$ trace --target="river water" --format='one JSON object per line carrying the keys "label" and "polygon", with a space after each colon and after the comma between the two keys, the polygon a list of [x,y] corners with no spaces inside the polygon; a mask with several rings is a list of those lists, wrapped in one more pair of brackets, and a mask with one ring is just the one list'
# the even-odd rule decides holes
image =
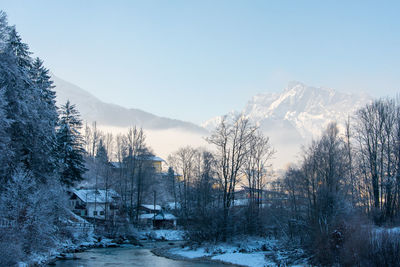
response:
{"label": "river water", "polygon": [[99,248],[91,249],[81,253],[76,253],[76,256],[80,259],[72,260],[63,260],[57,261],[55,266],[62,267],[97,267],[108,266],[108,267],[115,266],[136,266],[167,267],[177,266],[178,267],[182,266],[189,267],[213,267],[222,266],[227,267],[228,265],[217,263],[180,261],[178,260],[173,260],[157,256],[152,253],[150,248],[124,247],[117,248]]}

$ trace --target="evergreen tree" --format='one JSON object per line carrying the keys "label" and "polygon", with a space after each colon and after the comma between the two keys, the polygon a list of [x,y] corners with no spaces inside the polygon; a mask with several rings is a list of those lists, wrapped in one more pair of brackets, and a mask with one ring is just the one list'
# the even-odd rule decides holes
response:
{"label": "evergreen tree", "polygon": [[[0,211],[2,219],[9,223],[9,227],[0,227],[0,266],[13,266],[19,261],[28,259],[28,255],[47,250],[60,241],[56,240],[68,231],[61,222],[66,222],[65,192],[57,179],[54,179],[58,174],[56,137],[55,132],[58,116],[55,104],[55,95],[48,71],[39,59],[32,61],[27,43],[23,43],[15,28],[8,26],[6,14],[0,10]],[[68,138],[74,140],[73,144],[76,144],[75,138]],[[61,167],[68,166],[69,162]]]}
{"label": "evergreen tree", "polygon": [[8,41],[8,48],[16,57],[18,66],[25,69],[25,70],[29,69],[31,65],[31,61],[29,47],[26,43],[23,43],[21,38],[17,32],[14,26],[9,28],[10,29]]}
{"label": "evergreen tree", "polygon": [[79,131],[83,125],[79,114],[74,105],[68,101],[61,108],[59,126],[57,133],[57,146],[58,156],[60,160],[60,176],[61,182],[67,186],[72,186],[77,182],[81,181],[83,178],[82,176],[86,170],[84,163],[84,157],[83,139]]}
{"label": "evergreen tree", "polygon": [[33,62],[29,73],[31,82],[33,101],[37,103],[37,107],[35,115],[35,120],[33,123],[31,144],[33,153],[31,154],[30,163],[36,177],[40,177],[42,181],[45,181],[45,176],[53,175],[56,168],[56,160],[55,147],[56,141],[55,134],[55,130],[58,118],[57,109],[55,103],[55,92],[52,90],[54,87],[47,70],[43,65],[43,62],[37,57]]}
{"label": "evergreen tree", "polygon": [[95,158],[96,160],[96,164],[99,164],[104,166],[108,165],[108,158],[106,149],[103,142],[103,139],[100,139],[97,150]]}
{"label": "evergreen tree", "polygon": [[9,126],[9,121],[6,117],[5,109],[6,103],[3,93],[0,89],[0,182],[2,182],[1,176],[3,178],[6,174],[6,170],[5,165],[7,167],[10,154],[9,148],[9,144],[10,140],[6,130]]}
{"label": "evergreen tree", "polygon": [[[55,104],[55,94],[52,90],[53,86],[48,74],[48,70],[44,68],[41,60],[37,58],[34,62],[30,57],[31,53],[27,44],[23,43],[15,28],[4,25],[0,25],[0,32],[4,32],[8,28],[8,34],[2,42],[4,49],[0,54],[0,87],[5,100],[4,108],[5,116],[9,123],[6,129],[6,134],[10,140],[9,145],[9,160],[7,165],[3,165],[3,174],[9,177],[16,168],[23,168],[31,172],[33,177],[41,182],[45,182],[55,173],[56,163],[54,152],[55,144],[55,128],[57,120],[57,112]],[[0,23],[6,23],[6,20],[0,18]]]}
{"label": "evergreen tree", "polygon": [[5,100],[4,110],[6,119],[8,120],[9,124],[5,131],[10,141],[8,149],[9,149],[10,157],[7,165],[3,167],[4,178],[10,177],[14,170],[20,166],[28,168],[27,160],[31,151],[30,146],[31,133],[30,131],[33,127],[32,123],[35,117],[37,106],[33,98],[30,81],[28,75],[28,70],[30,66],[30,62],[28,46],[22,42],[14,27],[8,27],[6,17],[0,18],[0,31],[2,36],[1,45],[3,49],[0,52],[0,88]]}

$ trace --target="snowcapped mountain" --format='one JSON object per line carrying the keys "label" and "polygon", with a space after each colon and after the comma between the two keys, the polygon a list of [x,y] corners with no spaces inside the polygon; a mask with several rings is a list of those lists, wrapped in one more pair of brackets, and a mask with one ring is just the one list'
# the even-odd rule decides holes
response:
{"label": "snowcapped mountain", "polygon": [[[308,86],[299,82],[292,82],[280,93],[272,93],[258,94],[252,98],[241,112],[234,111],[228,114],[228,116],[234,116],[241,113],[248,118],[260,128],[266,135],[270,137],[272,145],[277,149],[276,160],[286,159],[295,160],[294,156],[300,147],[301,144],[305,144],[313,138],[318,137],[329,122],[336,121],[341,129],[348,116],[352,114],[357,110],[370,101],[372,98],[365,94],[353,94],[343,93],[327,88],[319,88]],[[219,116],[211,119],[201,125],[209,130],[213,129],[223,117]]]}
{"label": "snowcapped mountain", "polygon": [[[231,111],[227,116],[234,117],[242,113],[256,124],[265,135],[270,137],[271,143],[277,151],[273,164],[276,169],[283,168],[288,162],[294,162],[301,146],[310,142],[313,137],[317,138],[329,122],[336,121],[339,127],[343,126],[347,117],[372,99],[366,94],[352,94],[342,93],[331,89],[311,87],[298,82],[292,82],[280,93],[265,93],[254,96],[246,105],[242,111]],[[129,109],[113,104],[105,103],[81,88],[57,77],[52,76],[56,86],[57,100],[58,104],[63,104],[69,99],[72,103],[77,105],[83,119],[88,122],[96,121],[100,129],[117,133],[125,133],[128,127],[135,125],[143,128],[147,136],[147,142],[154,150],[157,155],[165,158],[172,152],[183,146],[189,145],[194,146],[207,146],[204,137],[217,126],[223,116],[215,117],[207,121],[200,126],[188,122],[160,117],[138,109]]]}
{"label": "snowcapped mountain", "polygon": [[[242,112],[232,111],[227,115],[232,117],[242,113],[251,120],[262,128],[269,128],[264,124],[273,122],[282,121],[288,122],[304,138],[316,137],[320,134],[322,129],[331,121],[336,121],[339,125],[343,124],[348,115],[350,115],[370,101],[371,97],[365,94],[351,94],[343,93],[327,88],[317,88],[305,85],[299,82],[291,82],[285,90],[281,93],[271,93],[259,94],[253,97],[247,104]],[[211,130],[221,121],[222,115],[209,120],[202,124],[204,128]]]}

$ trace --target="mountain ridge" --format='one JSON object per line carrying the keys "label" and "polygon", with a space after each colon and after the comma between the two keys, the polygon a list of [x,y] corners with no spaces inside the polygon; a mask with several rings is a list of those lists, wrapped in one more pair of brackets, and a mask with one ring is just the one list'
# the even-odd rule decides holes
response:
{"label": "mountain ridge", "polygon": [[52,74],[52,78],[54,82],[58,105],[70,100],[72,104],[75,104],[80,112],[83,119],[89,122],[96,121],[98,124],[116,127],[129,127],[135,125],[146,129],[159,130],[164,130],[176,128],[180,128],[187,131],[192,131],[198,133],[205,134],[208,132],[203,128],[193,123],[159,116],[139,109],[123,107],[119,105],[111,103],[107,103],[102,101],[92,94],[79,87]]}
{"label": "mountain ridge", "polygon": [[[355,111],[373,99],[365,94],[353,94],[343,93],[327,88],[308,86],[300,82],[292,82],[279,93],[261,93],[253,96],[240,111],[233,110],[226,115],[231,118],[240,115],[244,115],[253,123],[259,127],[260,131],[270,138],[271,144],[277,151],[273,164],[279,168],[283,168],[287,163],[295,161],[301,146],[309,142],[314,138],[318,137],[329,122],[337,120],[339,128],[344,129],[344,120]],[[192,123],[158,116],[139,109],[130,109],[118,105],[103,102],[93,95],[78,86],[63,80],[53,75],[53,79],[55,83],[58,103],[63,103],[70,99],[72,103],[77,105],[83,119],[90,123],[94,121],[105,130],[117,133],[126,132],[127,128],[133,126],[143,127],[149,139],[149,143],[154,149],[157,154],[166,157],[180,147],[188,145],[193,146],[208,146],[204,139],[218,124],[224,116],[217,116],[205,121],[201,126]]]}
{"label": "mountain ridge", "polygon": [[[350,115],[367,103],[373,98],[364,93],[358,94],[343,93],[329,88],[308,86],[300,82],[293,81],[289,83],[287,87],[283,89],[281,93],[261,93],[252,97],[241,111],[232,111],[227,115],[231,117],[235,115],[242,114],[260,126],[264,120],[282,120],[290,122],[301,134],[303,138],[307,138],[319,135],[322,129],[331,121],[337,121],[339,125],[344,115]],[[213,129],[222,116],[217,116],[202,123],[203,127],[209,130]]]}
{"label": "mountain ridge", "polygon": [[[364,93],[360,94],[354,94],[342,93],[329,88],[316,87],[308,86],[299,82],[292,82],[279,93],[264,93],[258,94],[252,97],[241,111],[232,111],[227,114],[228,118],[233,118],[236,116],[242,115],[249,119],[253,124],[257,125],[262,133],[270,138],[271,144],[275,147],[277,151],[273,165],[284,167],[288,163],[297,161],[296,157],[299,153],[302,145],[309,143],[313,139],[319,137],[327,124],[333,121],[337,122],[339,130],[343,131],[345,119],[357,110],[369,102],[372,98]],[[204,122],[202,126],[210,131],[214,129],[221,120],[223,116],[216,116]]]}

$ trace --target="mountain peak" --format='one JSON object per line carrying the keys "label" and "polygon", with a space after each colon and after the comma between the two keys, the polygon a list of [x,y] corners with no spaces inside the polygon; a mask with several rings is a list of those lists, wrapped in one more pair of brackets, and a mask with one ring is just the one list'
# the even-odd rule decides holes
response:
{"label": "mountain peak", "polygon": [[303,83],[299,81],[290,81],[287,86],[284,90],[284,92],[289,92],[287,91],[302,89],[306,87],[307,86]]}
{"label": "mountain peak", "polygon": [[[269,93],[257,94],[249,100],[242,112],[248,118],[255,124],[259,126],[260,129],[265,135],[270,137],[272,143],[278,151],[277,160],[291,160],[295,157],[290,158],[290,154],[295,155],[294,151],[299,145],[310,140],[314,137],[318,136],[328,123],[335,121],[338,123],[339,128],[343,128],[344,122],[343,120],[370,101],[371,99],[367,94],[358,94],[342,93],[329,88],[309,86],[301,82],[293,81],[280,93]],[[207,129],[211,130],[215,127],[218,120],[214,118],[203,124]]]}

